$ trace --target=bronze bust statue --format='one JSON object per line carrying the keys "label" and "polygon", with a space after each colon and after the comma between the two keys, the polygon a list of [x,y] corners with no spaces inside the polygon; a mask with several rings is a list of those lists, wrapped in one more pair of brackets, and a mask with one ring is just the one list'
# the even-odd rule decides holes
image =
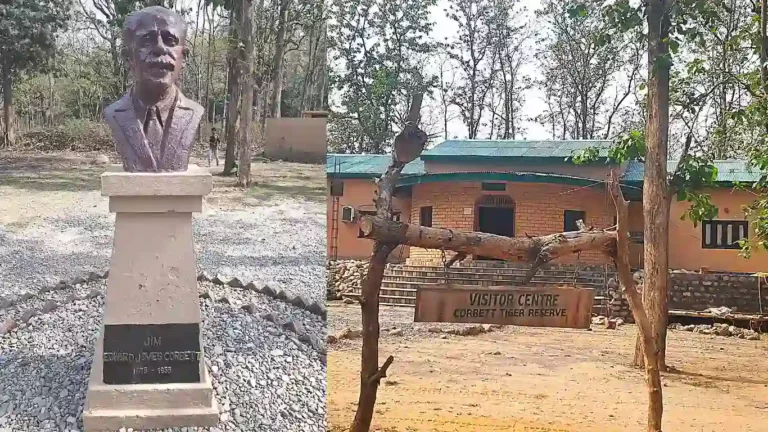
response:
{"label": "bronze bust statue", "polygon": [[184,96],[175,84],[180,74],[189,51],[186,45],[186,25],[180,14],[159,6],[152,6],[134,12],[126,18],[123,30],[123,54],[128,60],[135,83],[122,98],[105,109],[104,114],[116,143],[116,149],[122,158],[124,171],[137,172],[186,171],[190,155],[198,126],[204,111],[202,106]]}

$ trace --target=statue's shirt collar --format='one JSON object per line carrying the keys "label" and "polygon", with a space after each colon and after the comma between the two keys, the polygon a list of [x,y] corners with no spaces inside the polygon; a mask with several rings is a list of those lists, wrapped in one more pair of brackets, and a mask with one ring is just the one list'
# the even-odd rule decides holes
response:
{"label": "statue's shirt collar", "polygon": [[154,118],[159,110],[159,120],[161,125],[165,125],[175,101],[178,105],[179,95],[179,90],[174,85],[173,92],[169,97],[165,98],[158,103],[152,106],[148,105],[143,102],[135,95],[135,91],[131,89],[131,99],[136,116],[137,119],[142,122],[147,118],[148,112],[151,109],[156,112],[150,113]]}

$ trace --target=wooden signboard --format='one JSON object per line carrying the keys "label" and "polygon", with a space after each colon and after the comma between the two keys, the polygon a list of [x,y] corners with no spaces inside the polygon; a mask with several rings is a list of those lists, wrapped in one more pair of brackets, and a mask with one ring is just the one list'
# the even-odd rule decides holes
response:
{"label": "wooden signboard", "polygon": [[589,289],[565,287],[529,288],[505,287],[501,286],[491,287],[452,285],[421,286],[417,292],[414,322],[437,322],[494,324],[543,327],[580,328],[589,328],[594,297],[594,290]]}

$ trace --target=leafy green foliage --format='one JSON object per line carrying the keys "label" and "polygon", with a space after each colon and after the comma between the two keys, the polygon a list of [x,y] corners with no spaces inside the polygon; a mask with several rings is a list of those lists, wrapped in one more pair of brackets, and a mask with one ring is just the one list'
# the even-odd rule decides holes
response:
{"label": "leafy green foliage", "polygon": [[9,4],[0,6],[0,61],[16,76],[23,72],[44,71],[52,66],[51,60],[54,56],[56,49],[56,35],[65,29],[70,15],[71,2],[66,0],[15,0]]}
{"label": "leafy green foliage", "polygon": [[680,220],[690,219],[695,227],[697,227],[699,222],[716,218],[718,214],[718,209],[711,201],[711,195],[704,193],[678,191],[677,196],[677,201],[687,201],[690,203],[690,207],[681,215]]}
{"label": "leafy green foliage", "polygon": [[637,31],[622,33],[614,31],[608,18],[603,0],[574,1],[544,0],[536,15],[541,21],[542,36],[538,42],[537,58],[540,64],[541,75],[537,81],[546,96],[547,108],[538,118],[539,122],[551,125],[553,138],[566,139],[589,139],[612,138],[618,133],[631,129],[640,116],[630,106],[630,96],[641,77],[644,60],[641,53],[643,45]]}
{"label": "leafy green foliage", "polygon": [[750,225],[755,231],[756,237],[756,241],[741,240],[740,244],[742,248],[741,255],[748,258],[752,255],[754,249],[763,250],[768,250],[768,200],[764,192],[761,197],[743,208],[746,217],[751,220]]}
{"label": "leafy green foliage", "polygon": [[616,138],[615,143],[609,150],[609,158],[615,162],[620,164],[635,159],[644,160],[647,151],[644,133],[640,131],[634,130],[620,135]]}
{"label": "leafy green foliage", "polygon": [[[618,164],[622,164],[630,160],[638,160],[643,161],[646,153],[646,147],[644,135],[642,132],[634,130],[621,134],[615,138],[614,143],[608,150],[608,157],[606,161]],[[600,149],[595,146],[589,146],[579,151],[575,151],[571,157],[572,161],[578,165],[592,163],[596,162],[599,158]]]}
{"label": "leafy green foliage", "polygon": [[570,159],[572,160],[574,164],[581,165],[592,163],[598,160],[599,156],[599,148],[595,146],[590,146],[579,151],[574,151]]}
{"label": "leafy green foliage", "polygon": [[[332,0],[329,12],[335,21],[329,24],[329,34],[335,67],[330,78],[345,111],[340,117],[357,122],[360,134],[344,135],[350,137],[359,137],[358,141],[345,144],[355,148],[360,152],[383,153],[387,143],[394,139],[394,126],[404,124],[411,95],[417,92],[427,92],[435,86],[435,77],[424,77],[426,55],[435,51],[435,44],[426,39],[434,24],[429,20],[430,8],[436,4],[436,0],[408,0],[397,2],[382,0]],[[332,127],[331,131],[340,130]],[[340,129],[349,130],[346,126]]]}
{"label": "leafy green foliage", "polygon": [[[719,209],[712,203],[710,195],[704,192],[706,188],[716,186],[718,171],[711,159],[705,156],[686,154],[680,160],[675,171],[670,174],[669,187],[674,191],[676,199],[680,202],[690,202],[690,206],[680,218],[691,220],[696,227],[701,221],[716,218]],[[644,134],[640,131],[631,131],[616,138],[613,145],[609,148],[607,162],[618,164],[623,164],[631,160],[644,161],[647,151]],[[574,153],[571,158],[574,164],[580,165],[596,162],[599,156],[599,148],[591,146]]]}

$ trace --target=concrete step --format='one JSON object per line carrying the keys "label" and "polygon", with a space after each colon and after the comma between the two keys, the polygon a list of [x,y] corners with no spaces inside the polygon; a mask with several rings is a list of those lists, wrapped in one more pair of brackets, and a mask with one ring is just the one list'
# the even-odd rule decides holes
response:
{"label": "concrete step", "polygon": [[[415,301],[416,303],[415,294],[413,297],[407,296],[388,295],[384,295],[381,292],[379,296],[380,305],[395,306],[415,307]],[[354,299],[358,298],[362,295],[357,292],[352,292],[348,293],[344,293],[344,297],[354,298]]]}
{"label": "concrete step", "polygon": [[[524,282],[524,277],[466,277],[458,275],[413,276],[397,276],[385,274],[383,281],[392,282],[436,283],[444,283],[447,281],[457,284],[490,286],[488,285],[520,285]],[[575,285],[601,288],[605,286],[604,282],[601,280],[582,278],[573,279],[571,278],[533,278],[528,285],[541,286],[546,285],[550,286],[557,285]]]}
{"label": "concrete step", "polygon": [[[380,305],[401,306],[415,306],[416,300],[416,293],[417,289],[407,288],[403,289],[386,287],[383,284],[379,295]],[[593,307],[593,313],[599,314],[607,312],[608,306],[608,298],[596,295]],[[344,297],[357,298],[361,295],[359,291],[344,294]]]}
{"label": "concrete step", "polygon": [[[382,288],[389,289],[411,289],[415,290],[424,285],[434,285],[446,283],[443,278],[429,278],[402,280],[392,280],[387,278],[382,281]],[[478,287],[507,285],[517,287],[523,286],[520,282],[516,281],[482,280],[469,280],[449,279],[448,282],[459,285],[478,286]],[[526,285],[532,287],[571,286],[600,290],[604,289],[602,284],[596,284],[564,282],[532,281]]]}
{"label": "concrete step", "polygon": [[[493,272],[499,271],[501,272],[508,271],[527,271],[531,266],[527,264],[523,264],[507,263],[507,265],[488,266],[467,265],[452,265],[449,270],[460,271],[474,272],[478,271]],[[544,266],[539,269],[540,272],[562,272],[571,273],[577,270],[580,271],[596,273],[604,273],[606,269],[602,266],[571,265],[563,266],[550,265],[552,266]],[[399,264],[392,264],[387,268],[398,270],[428,270],[443,269],[443,265],[437,264],[423,265]],[[614,274],[615,270],[608,268],[608,273]]]}
{"label": "concrete step", "polygon": [[[446,271],[438,267],[418,270],[410,269],[387,269],[384,276],[391,277],[404,277],[408,278],[413,277],[421,278],[426,277],[442,277],[447,276],[457,279],[483,279],[522,280],[526,274],[526,270],[519,270],[507,269],[503,271],[484,271],[481,269],[473,269],[476,271],[457,271],[453,269]],[[552,282],[556,282],[575,279],[583,282],[604,284],[606,279],[603,275],[597,276],[588,273],[574,274],[574,272],[560,271],[540,271],[534,276],[533,280],[539,280]]]}
{"label": "concrete step", "polygon": [[[503,274],[507,273],[514,274],[524,274],[528,271],[528,267],[501,267],[497,268],[477,267],[456,267],[454,266],[447,269],[451,272],[464,273],[484,273]],[[575,273],[587,273],[604,275],[604,271],[592,271],[584,269],[569,269],[547,268],[540,268],[536,274],[549,274],[566,276]],[[395,265],[388,268],[389,271],[415,271],[438,272],[442,272],[445,267],[439,266],[417,266]],[[612,275],[613,271],[608,273]]]}

